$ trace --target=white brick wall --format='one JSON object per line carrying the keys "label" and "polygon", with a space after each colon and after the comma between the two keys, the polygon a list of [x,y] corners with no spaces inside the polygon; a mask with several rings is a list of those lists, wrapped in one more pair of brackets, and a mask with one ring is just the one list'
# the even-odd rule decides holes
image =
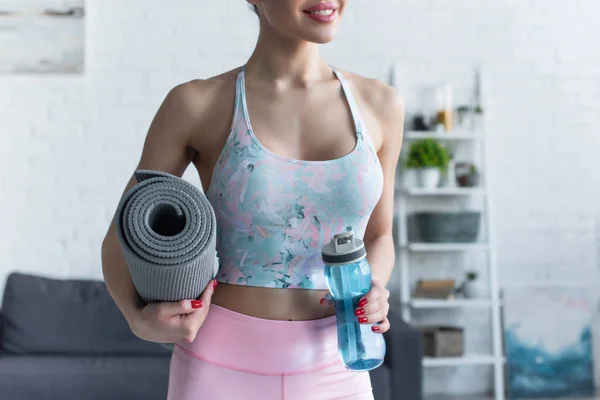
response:
{"label": "white brick wall", "polygon": [[[352,1],[338,40],[322,50],[332,63],[365,75],[387,80],[391,63],[397,62],[406,88],[434,80],[451,80],[459,89],[470,84],[473,65],[484,64],[490,86],[486,96],[492,145],[492,162],[501,284],[581,280],[595,277],[599,244],[600,158],[596,156],[600,143],[600,53],[596,37],[600,37],[600,5],[597,1],[519,0],[386,0],[382,2]],[[177,83],[197,77],[206,77],[242,64],[253,49],[258,24],[242,0],[230,0],[210,3],[182,0],[168,7],[158,0],[131,3],[108,0],[87,3],[87,73],[83,76],[0,76],[0,288],[8,271],[19,270],[56,276],[100,277],[100,243],[124,185],[137,162],[148,124],[167,91]],[[462,369],[431,371],[428,392],[485,390],[491,375],[484,370],[482,379],[465,379],[478,371]],[[191,168],[184,177],[198,181]],[[468,346],[481,346],[477,337]],[[471,319],[468,324],[486,323]]]}

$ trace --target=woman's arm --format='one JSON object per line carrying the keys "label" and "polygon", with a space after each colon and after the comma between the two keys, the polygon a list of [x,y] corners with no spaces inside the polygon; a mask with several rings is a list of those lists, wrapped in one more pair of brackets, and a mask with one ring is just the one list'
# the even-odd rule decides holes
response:
{"label": "woman's arm", "polygon": [[382,196],[371,216],[366,230],[364,239],[367,252],[367,259],[371,267],[373,279],[377,280],[385,287],[390,279],[395,261],[395,254],[393,238],[393,221],[395,178],[397,165],[402,145],[404,121],[404,104],[400,96],[395,89],[387,87],[386,93],[382,98],[379,109],[380,120],[383,136],[382,144],[378,152],[378,156],[383,169],[384,185]]}
{"label": "woman's arm", "polygon": [[[181,177],[190,162],[193,154],[188,147],[192,132],[199,122],[197,110],[194,106],[194,90],[188,83],[177,86],[170,91],[159,108],[149,128],[138,164],[136,169],[149,169],[167,172]],[[108,289],[116,304],[130,324],[143,306],[131,279],[116,233],[114,217],[102,243],[101,257],[103,274]],[[137,183],[135,177],[131,176],[124,190],[123,195]]]}
{"label": "woman's arm", "polygon": [[370,265],[372,273],[371,289],[359,301],[355,314],[360,324],[374,324],[371,329],[377,333],[385,333],[391,328],[387,317],[390,306],[388,301],[390,293],[386,287],[390,278],[395,262],[395,254],[393,238],[393,220],[395,177],[396,169],[402,145],[404,118],[404,105],[396,90],[386,85],[382,91],[383,95],[377,96],[378,101],[373,105],[379,120],[382,133],[382,142],[378,155],[383,170],[384,184],[382,195],[370,218],[366,229],[364,241],[367,252],[367,259]]}

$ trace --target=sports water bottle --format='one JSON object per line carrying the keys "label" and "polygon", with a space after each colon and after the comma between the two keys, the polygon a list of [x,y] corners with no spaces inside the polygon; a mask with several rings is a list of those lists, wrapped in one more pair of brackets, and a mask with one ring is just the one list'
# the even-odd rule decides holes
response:
{"label": "sports water bottle", "polygon": [[366,258],[366,251],[362,241],[354,238],[354,233],[350,231],[334,235],[332,241],[322,248],[322,258],[325,265],[325,277],[335,305],[339,353],[347,369],[354,371],[368,371],[379,367],[383,362],[386,351],[386,347],[383,335],[372,331],[373,324],[360,324],[355,314],[359,301],[371,289],[371,270]]}

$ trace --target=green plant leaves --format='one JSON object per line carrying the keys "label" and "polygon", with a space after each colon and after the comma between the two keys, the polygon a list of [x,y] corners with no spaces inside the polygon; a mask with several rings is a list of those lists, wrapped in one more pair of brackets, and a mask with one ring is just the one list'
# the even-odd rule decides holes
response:
{"label": "green plant leaves", "polygon": [[425,168],[430,167],[438,168],[443,171],[447,169],[450,159],[449,153],[445,146],[442,145],[440,141],[433,139],[424,139],[412,143],[409,149],[409,153],[405,164],[407,168]]}

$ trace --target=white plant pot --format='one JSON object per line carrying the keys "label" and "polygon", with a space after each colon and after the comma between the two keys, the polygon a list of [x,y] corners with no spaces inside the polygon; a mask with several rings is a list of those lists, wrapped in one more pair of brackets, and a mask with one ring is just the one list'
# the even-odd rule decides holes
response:
{"label": "white plant pot", "polygon": [[417,179],[416,180],[419,187],[427,189],[433,189],[438,187],[440,182],[441,174],[439,168],[422,168],[416,171],[416,175]]}
{"label": "white plant pot", "polygon": [[482,298],[485,296],[485,290],[482,283],[479,282],[479,280],[477,280],[473,282],[468,282],[465,284],[464,291],[464,296],[471,299]]}

